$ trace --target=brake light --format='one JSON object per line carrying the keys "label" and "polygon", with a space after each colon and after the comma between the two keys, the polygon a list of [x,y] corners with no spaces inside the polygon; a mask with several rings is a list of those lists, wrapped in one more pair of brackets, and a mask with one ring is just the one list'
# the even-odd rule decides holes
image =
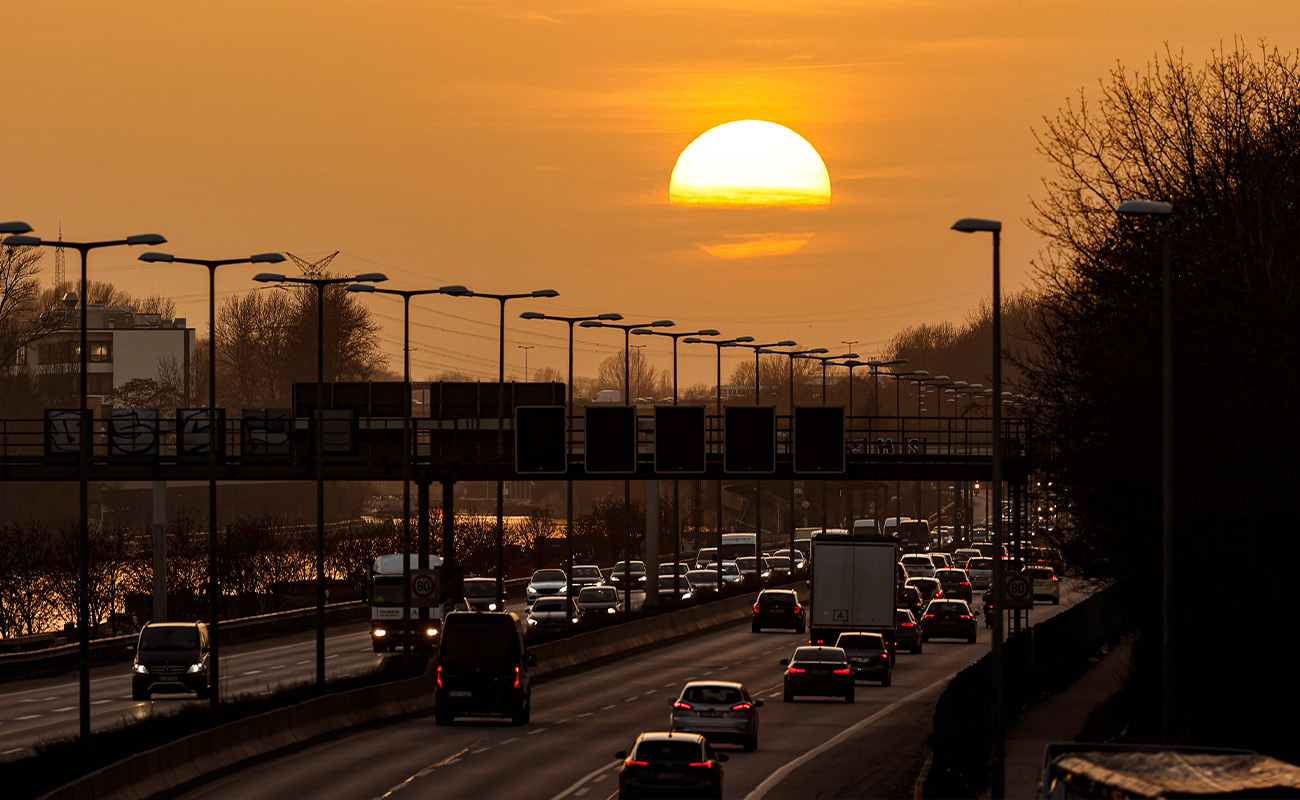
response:
{"label": "brake light", "polygon": [[923,615],[923,619],[930,618],[934,618],[936,614],[928,613]]}
{"label": "brake light", "polygon": [[713,762],[692,762],[688,765],[691,767],[700,767],[704,768],[709,769],[713,768]]}
{"label": "brake light", "polygon": [[900,627],[914,627],[914,623],[910,621],[905,621],[901,623],[900,622]]}
{"label": "brake light", "polygon": [[512,688],[518,689],[521,684],[521,675],[519,667],[514,667],[514,679]]}
{"label": "brake light", "polygon": [[845,668],[832,670],[836,674],[851,674],[851,668]]}
{"label": "brake light", "polygon": [[627,766],[649,766],[648,762],[638,760],[628,759],[623,763]]}
{"label": "brake light", "polygon": [[970,585],[968,581],[961,581],[960,580],[959,585],[964,586],[968,586]]}
{"label": "brake light", "polygon": [[752,708],[752,704],[747,702],[742,702],[732,706],[731,709],[736,711],[745,710],[749,710]]}
{"label": "brake light", "polygon": [[804,673],[807,671],[803,668],[793,667],[788,667],[787,670],[788,673]]}
{"label": "brake light", "polygon": [[755,604],[753,608],[753,612],[756,614],[760,613],[760,609],[758,604]]}
{"label": "brake light", "polygon": [[796,605],[793,612],[797,614],[802,612],[802,608],[800,605]]}
{"label": "brake light", "polygon": [[960,617],[962,619],[969,619],[973,618],[970,615],[966,614],[961,614]]}
{"label": "brake light", "polygon": [[1055,582],[1058,580],[1057,576],[1054,575],[1050,577],[1052,581]]}
{"label": "brake light", "polygon": [[441,677],[442,669],[442,665],[438,665],[436,673],[436,683],[439,688],[443,685]]}
{"label": "brake light", "polygon": [[693,710],[693,705],[687,702],[682,701],[678,701],[673,703],[673,708],[683,709],[688,710]]}

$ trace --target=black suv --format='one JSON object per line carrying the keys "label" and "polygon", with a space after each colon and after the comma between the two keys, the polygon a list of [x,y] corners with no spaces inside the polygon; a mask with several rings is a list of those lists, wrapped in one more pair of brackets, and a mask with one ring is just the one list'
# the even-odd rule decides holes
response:
{"label": "black suv", "polygon": [[517,615],[507,612],[451,612],[446,616],[436,666],[435,723],[448,726],[459,716],[497,715],[509,717],[514,724],[527,724],[531,709],[529,668],[536,665],[536,656],[526,652],[522,625]]}
{"label": "black suv", "polygon": [[131,648],[135,654],[132,670],[132,700],[149,700],[153,692],[174,693],[194,693],[201,699],[209,698],[212,686],[209,665],[209,639],[206,625],[200,622],[147,623],[140,632],[137,645]]}
{"label": "black suv", "polygon": [[752,631],[756,633],[765,627],[791,628],[797,633],[804,633],[806,625],[804,610],[794,590],[778,589],[761,590],[753,607]]}

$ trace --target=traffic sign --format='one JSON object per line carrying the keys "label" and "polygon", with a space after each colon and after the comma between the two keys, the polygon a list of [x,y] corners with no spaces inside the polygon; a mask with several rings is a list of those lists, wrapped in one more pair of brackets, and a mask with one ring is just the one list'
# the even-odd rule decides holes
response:
{"label": "traffic sign", "polygon": [[434,605],[437,599],[437,581],[434,571],[430,570],[412,570],[411,577],[411,584],[412,606],[417,607],[428,607]]}
{"label": "traffic sign", "polygon": [[1004,594],[1007,608],[1016,609],[1033,608],[1032,588],[1029,579],[1021,575],[1007,577],[1004,587]]}

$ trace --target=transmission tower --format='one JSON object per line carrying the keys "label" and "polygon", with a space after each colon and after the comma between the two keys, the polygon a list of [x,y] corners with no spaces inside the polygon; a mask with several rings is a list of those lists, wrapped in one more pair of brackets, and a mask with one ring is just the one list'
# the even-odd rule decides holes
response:
{"label": "transmission tower", "polygon": [[295,255],[291,253],[287,253],[288,257],[299,267],[302,272],[304,277],[316,278],[322,275],[327,265],[337,256],[339,251],[336,251],[315,262],[311,262]]}
{"label": "transmission tower", "polygon": [[[65,282],[65,263],[64,248],[60,247],[55,247],[54,287],[57,289]],[[62,243],[61,222],[58,229],[58,242]]]}

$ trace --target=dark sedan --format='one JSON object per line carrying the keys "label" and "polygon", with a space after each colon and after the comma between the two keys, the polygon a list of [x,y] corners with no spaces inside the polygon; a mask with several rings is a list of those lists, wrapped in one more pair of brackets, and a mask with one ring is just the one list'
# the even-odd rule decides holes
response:
{"label": "dark sedan", "polygon": [[892,672],[892,662],[887,644],[880,633],[860,632],[845,632],[840,634],[835,645],[844,650],[850,664],[855,680],[877,680],[885,687],[891,686]]}
{"label": "dark sedan", "polygon": [[723,773],[721,763],[727,760],[727,754],[715,754],[705,738],[699,734],[682,732],[647,732],[639,735],[631,751],[623,751],[616,754],[623,762],[618,775],[619,798],[644,797],[697,796],[721,798]]}
{"label": "dark sedan", "polygon": [[935,577],[940,583],[943,597],[947,598],[964,600],[970,603],[973,599],[973,592],[969,577],[964,569],[956,568],[946,568],[936,570]]}
{"label": "dark sedan", "polygon": [[794,590],[775,589],[761,591],[753,607],[752,631],[756,633],[766,627],[790,628],[799,634],[805,630],[805,612]]}
{"label": "dark sedan", "polygon": [[911,610],[904,608],[898,608],[895,613],[896,649],[901,650],[906,649],[913,654],[918,654],[922,653],[921,629],[916,617]]}
{"label": "dark sedan", "polygon": [[899,589],[897,605],[911,611],[918,621],[924,613],[925,603],[917,587],[909,585],[905,585]]}
{"label": "dark sedan", "polygon": [[964,639],[969,643],[975,643],[977,639],[977,624],[973,613],[966,601],[958,600],[941,599],[930,602],[921,621],[923,642],[935,638],[955,638]]}
{"label": "dark sedan", "polygon": [[473,610],[494,612],[504,610],[506,600],[504,592],[498,592],[496,578],[467,578],[463,580],[462,591],[464,597],[468,604]]}
{"label": "dark sedan", "polygon": [[806,646],[797,648],[792,657],[779,662],[786,667],[783,684],[784,688],[783,701],[792,703],[796,696],[821,696],[842,697],[845,703],[854,703],[854,675],[843,648],[827,646]]}

